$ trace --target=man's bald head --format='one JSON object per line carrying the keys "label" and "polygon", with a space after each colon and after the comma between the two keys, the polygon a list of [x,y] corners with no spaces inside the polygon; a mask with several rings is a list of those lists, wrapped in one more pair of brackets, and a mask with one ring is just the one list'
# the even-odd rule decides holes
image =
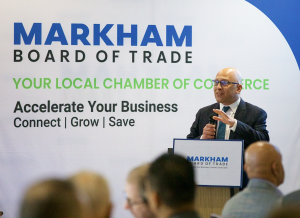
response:
{"label": "man's bald head", "polygon": [[[241,74],[237,69],[233,68],[224,68],[218,72],[215,78],[216,81],[225,81],[230,82],[227,86],[223,86],[220,82],[218,85],[214,85],[214,91],[215,97],[217,102],[225,105],[229,105],[233,103],[239,99],[240,93],[242,89],[242,79]],[[239,83],[237,84],[232,84],[234,83]]]}
{"label": "man's bald head", "polygon": [[217,75],[222,76],[227,76],[232,82],[236,82],[240,84],[242,84],[242,77],[240,72],[235,68],[225,68],[221,70],[220,70]]}
{"label": "man's bald head", "polygon": [[281,155],[278,149],[269,143],[264,141],[260,141],[252,144],[246,149],[245,156],[245,164],[244,168],[249,178],[249,179],[256,178],[264,179],[269,181],[278,186],[283,183],[284,177],[284,170],[281,161]]}
{"label": "man's bald head", "polygon": [[84,171],[71,176],[70,180],[74,185],[79,192],[86,196],[86,200],[84,205],[85,207],[85,211],[88,217],[100,218],[104,218],[109,217],[111,210],[111,206],[109,188],[105,178],[98,174],[92,172]]}

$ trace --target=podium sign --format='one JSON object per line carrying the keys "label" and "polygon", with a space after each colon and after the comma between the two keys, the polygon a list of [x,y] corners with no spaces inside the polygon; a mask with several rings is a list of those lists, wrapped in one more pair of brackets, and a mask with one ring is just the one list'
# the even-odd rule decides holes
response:
{"label": "podium sign", "polygon": [[242,187],[243,155],[243,140],[208,140],[186,139],[174,139],[173,147],[174,153],[183,156],[192,163],[195,171],[196,180],[196,184],[202,186],[211,186],[234,187]]}

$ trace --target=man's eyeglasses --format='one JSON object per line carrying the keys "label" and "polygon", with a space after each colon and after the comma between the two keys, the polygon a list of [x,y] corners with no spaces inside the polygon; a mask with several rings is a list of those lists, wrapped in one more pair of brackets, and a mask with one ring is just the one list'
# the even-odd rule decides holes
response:
{"label": "man's eyeglasses", "polygon": [[128,197],[126,192],[123,192],[123,196],[127,202],[130,207],[132,207],[136,205],[147,203],[147,200],[146,199],[136,200],[138,201],[133,201],[129,198]]}
{"label": "man's eyeglasses", "polygon": [[218,86],[219,83],[221,86],[222,87],[226,87],[230,85],[231,84],[240,84],[238,83],[227,81],[221,80],[223,81],[215,80],[211,80],[214,82],[214,86]]}

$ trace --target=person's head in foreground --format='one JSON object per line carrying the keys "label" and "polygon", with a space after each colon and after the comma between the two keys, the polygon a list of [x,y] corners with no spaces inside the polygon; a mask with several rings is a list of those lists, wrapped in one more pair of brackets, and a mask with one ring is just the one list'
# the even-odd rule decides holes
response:
{"label": "person's head in foreground", "polygon": [[247,174],[249,179],[257,178],[258,179],[263,179],[268,181],[272,183],[276,186],[278,186],[283,183],[284,179],[284,171],[282,163],[282,159],[281,154],[278,149],[269,143],[264,141],[259,141],[252,144],[246,149],[245,156],[245,162],[244,169]]}
{"label": "person's head in foreground", "polygon": [[192,164],[189,161],[182,157],[174,154],[165,154],[160,156],[155,160],[151,164],[148,173],[146,185],[146,193],[149,203],[151,209],[157,217],[162,218],[166,218],[175,216],[178,217],[198,217],[197,213],[194,210],[195,185],[194,176],[194,172]]}
{"label": "person's head in foreground", "polygon": [[296,206],[290,206],[288,207],[280,208],[271,212],[267,218],[300,218],[300,208]]}
{"label": "person's head in foreground", "polygon": [[266,218],[271,211],[280,206],[280,201],[283,195],[277,187],[278,186],[283,183],[284,177],[284,170],[281,161],[281,155],[277,148],[265,141],[259,141],[251,144],[245,151],[245,161],[244,168],[250,180],[246,188],[227,201],[222,211],[222,217],[257,218]]}
{"label": "person's head in foreground", "polygon": [[20,214],[20,218],[83,218],[82,209],[75,189],[71,183],[67,181],[56,179],[52,179],[40,182],[39,182],[30,187],[27,191],[24,197],[21,205]]}
{"label": "person's head in foreground", "polygon": [[128,175],[125,188],[125,193],[124,193],[126,198],[125,209],[127,209],[131,211],[132,215],[136,218],[153,218],[155,217],[153,213],[151,211],[149,207],[148,202],[145,196],[145,181],[147,173],[149,168],[149,164],[144,164],[131,170]]}
{"label": "person's head in foreground", "polygon": [[78,192],[84,197],[83,206],[83,210],[86,218],[109,218],[111,213],[112,205],[110,199],[110,195],[109,188],[107,182],[104,177],[98,174],[93,172],[84,171],[78,173],[74,175],[69,179],[74,185]]}

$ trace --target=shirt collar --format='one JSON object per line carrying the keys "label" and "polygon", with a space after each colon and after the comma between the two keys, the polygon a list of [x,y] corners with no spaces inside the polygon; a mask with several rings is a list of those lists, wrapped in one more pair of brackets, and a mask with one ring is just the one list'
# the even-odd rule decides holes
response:
{"label": "shirt collar", "polygon": [[240,96],[237,101],[229,105],[225,105],[221,103],[220,104],[220,110],[222,110],[224,106],[229,106],[230,108],[233,112],[234,113],[235,113],[240,102]]}

